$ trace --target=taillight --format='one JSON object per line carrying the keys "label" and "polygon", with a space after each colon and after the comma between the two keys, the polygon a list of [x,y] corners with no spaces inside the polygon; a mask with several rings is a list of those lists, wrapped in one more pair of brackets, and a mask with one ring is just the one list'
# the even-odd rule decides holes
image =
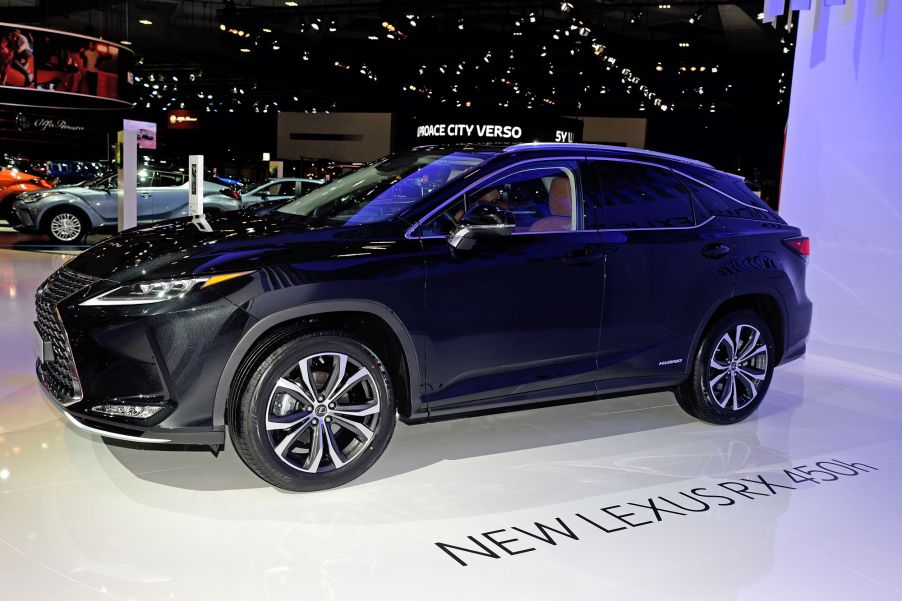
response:
{"label": "taillight", "polygon": [[782,241],[785,245],[801,256],[805,256],[806,257],[810,255],[810,241],[808,237],[800,236],[802,237],[798,237],[783,239]]}

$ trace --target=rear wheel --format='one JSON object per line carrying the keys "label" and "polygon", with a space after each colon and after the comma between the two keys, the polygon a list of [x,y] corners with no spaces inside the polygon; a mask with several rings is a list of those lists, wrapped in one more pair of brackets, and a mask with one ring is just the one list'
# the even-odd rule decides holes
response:
{"label": "rear wheel", "polygon": [[340,486],[358,477],[370,468],[384,451],[394,430],[395,400],[389,375],[382,361],[360,341],[347,333],[332,331],[314,331],[297,336],[278,346],[255,367],[239,400],[235,417],[230,424],[230,432],[239,457],[260,477],[276,487],[294,491],[312,491]]}
{"label": "rear wheel", "polygon": [[725,315],[708,329],[698,349],[690,376],[675,392],[680,406],[691,415],[709,423],[720,424],[736,423],[748,417],[757,409],[767,391],[773,374],[775,353],[773,337],[766,322],[754,312],[743,310]]}
{"label": "rear wheel", "polygon": [[45,218],[45,228],[46,232],[54,242],[61,244],[75,244],[81,242],[86,236],[88,232],[89,226],[86,220],[79,212],[66,208],[56,210]]}

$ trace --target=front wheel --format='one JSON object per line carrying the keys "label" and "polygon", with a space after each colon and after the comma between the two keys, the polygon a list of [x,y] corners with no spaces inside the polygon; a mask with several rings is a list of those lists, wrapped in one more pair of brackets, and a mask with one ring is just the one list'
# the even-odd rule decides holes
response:
{"label": "front wheel", "polygon": [[687,413],[704,421],[715,424],[730,424],[744,420],[756,410],[765,395],[771,381],[776,358],[773,337],[767,323],[759,316],[751,311],[741,310],[724,315],[708,329],[699,346],[690,376],[676,391],[677,401]]}
{"label": "front wheel", "polygon": [[385,450],[394,430],[396,405],[390,378],[383,361],[359,340],[347,333],[334,331],[315,331],[302,334],[280,344],[254,368],[240,398],[230,425],[230,433],[237,452],[248,467],[264,480],[277,487],[293,491],[312,491],[340,486],[360,476],[372,466]]}
{"label": "front wheel", "polygon": [[65,208],[56,211],[49,215],[47,219],[46,232],[55,243],[62,244],[76,244],[84,240],[88,232],[89,227],[87,221],[77,212]]}

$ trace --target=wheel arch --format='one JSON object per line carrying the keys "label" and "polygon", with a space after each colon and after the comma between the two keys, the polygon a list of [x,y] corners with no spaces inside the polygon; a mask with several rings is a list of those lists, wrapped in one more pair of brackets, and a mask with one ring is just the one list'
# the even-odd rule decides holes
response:
{"label": "wheel arch", "polygon": [[39,214],[36,220],[35,228],[41,231],[45,230],[48,224],[48,219],[62,211],[67,211],[78,214],[90,228],[86,235],[97,227],[88,210],[73,202],[66,202],[53,205],[46,208]]}
{"label": "wheel arch", "polygon": [[284,337],[315,327],[339,327],[359,336],[382,358],[391,362],[392,383],[396,389],[399,413],[404,421],[417,421],[426,418],[425,408],[420,406],[421,362],[411,335],[399,317],[389,308],[382,304],[366,300],[339,300],[335,301],[318,301],[276,312],[261,319],[246,331],[232,351],[220,376],[215,395],[212,418],[215,429],[225,426],[233,397],[240,389],[236,389],[249,374],[243,368],[256,362],[254,352],[265,348]]}
{"label": "wheel arch", "polygon": [[769,325],[775,344],[775,350],[777,354],[775,365],[779,364],[785,354],[786,334],[786,308],[781,296],[776,290],[758,289],[736,290],[733,295],[724,298],[710,309],[708,313],[702,321],[694,337],[687,369],[691,365],[703,337],[712,324],[722,316],[730,312],[743,309],[750,310],[760,316]]}

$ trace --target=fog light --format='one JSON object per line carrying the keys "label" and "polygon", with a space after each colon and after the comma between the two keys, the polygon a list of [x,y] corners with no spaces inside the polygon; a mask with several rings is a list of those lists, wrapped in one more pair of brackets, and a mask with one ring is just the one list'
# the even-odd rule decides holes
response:
{"label": "fog light", "polygon": [[126,417],[136,419],[145,419],[154,415],[164,408],[161,406],[135,405],[111,404],[106,404],[93,407],[92,411],[102,414],[115,417]]}

